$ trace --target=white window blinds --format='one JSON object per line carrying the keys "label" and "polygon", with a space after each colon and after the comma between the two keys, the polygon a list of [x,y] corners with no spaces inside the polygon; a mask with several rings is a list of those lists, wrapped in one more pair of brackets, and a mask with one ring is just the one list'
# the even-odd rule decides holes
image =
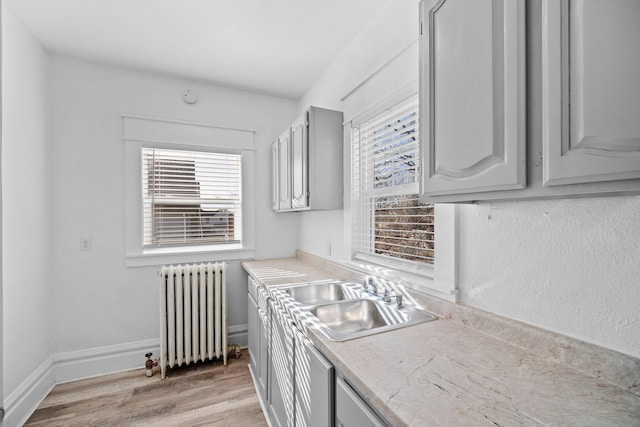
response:
{"label": "white window blinds", "polygon": [[241,156],[237,154],[142,148],[143,236],[143,247],[151,247],[207,244],[240,243],[242,238],[241,195]]}
{"label": "white window blinds", "polygon": [[434,256],[434,223],[433,206],[421,204],[418,196],[420,172],[418,115],[418,96],[412,97],[375,116],[353,128],[352,137],[353,160],[352,177],[354,201],[354,251],[356,256],[365,258],[372,255],[380,259],[402,260],[433,264]]}

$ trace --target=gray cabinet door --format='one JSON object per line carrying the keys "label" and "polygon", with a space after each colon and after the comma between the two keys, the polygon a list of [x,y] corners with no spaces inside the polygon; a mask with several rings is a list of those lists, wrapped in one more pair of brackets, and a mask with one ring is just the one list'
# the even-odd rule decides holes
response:
{"label": "gray cabinet door", "polygon": [[364,402],[343,379],[338,377],[336,380],[336,407],[335,411],[336,419],[336,426],[341,427],[384,427],[385,425],[369,407]]}
{"label": "gray cabinet door", "polygon": [[295,347],[294,392],[296,426],[305,427],[332,427],[333,415],[333,390],[334,368],[314,346],[298,329],[294,327]]}
{"label": "gray cabinet door", "polygon": [[257,362],[257,378],[259,391],[260,391],[265,402],[268,398],[269,369],[271,333],[269,312],[268,305],[263,308],[259,308],[257,317],[258,325],[258,352],[259,356]]}
{"label": "gray cabinet door", "polygon": [[291,159],[292,199],[291,204],[293,209],[305,208],[309,206],[308,201],[308,129],[307,112],[292,125],[291,132]]}
{"label": "gray cabinet door", "polygon": [[273,425],[280,427],[294,427],[294,422],[293,368],[294,364],[294,337],[286,313],[276,305],[271,304],[271,355],[269,365],[269,407],[270,417]]}
{"label": "gray cabinet door", "polygon": [[248,295],[248,350],[250,361],[250,368],[254,377],[256,380],[259,374],[258,369],[258,362],[260,357],[261,357],[259,349],[259,335],[260,333],[258,321],[258,307],[256,302],[250,293]]}
{"label": "gray cabinet door", "polygon": [[289,128],[278,138],[278,190],[278,210],[291,210],[291,192],[290,147],[290,141],[291,137]]}
{"label": "gray cabinet door", "polygon": [[640,74],[640,2],[636,0],[544,0],[542,31],[543,126],[544,184],[548,186],[640,178],[640,85],[638,81]]}
{"label": "gray cabinet door", "polygon": [[271,149],[272,165],[272,209],[278,212],[280,204],[279,183],[280,172],[279,171],[279,154],[278,150],[279,144],[279,140],[277,140],[272,143]]}
{"label": "gray cabinet door", "polygon": [[526,184],[525,47],[524,0],[423,0],[420,4],[421,27],[420,44],[420,131],[423,171],[422,191],[425,200],[429,201],[429,196],[449,195],[524,188]]}

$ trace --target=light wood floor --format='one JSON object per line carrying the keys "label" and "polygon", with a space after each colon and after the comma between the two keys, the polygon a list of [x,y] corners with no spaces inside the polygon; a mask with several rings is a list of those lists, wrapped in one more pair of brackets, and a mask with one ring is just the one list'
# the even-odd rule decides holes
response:
{"label": "light wood floor", "polygon": [[154,368],[154,376],[147,378],[143,369],[64,384],[56,386],[29,419],[25,426],[182,426],[267,426],[249,372],[247,350],[243,350],[240,360],[230,356],[226,367],[221,361],[201,363],[167,370],[167,378],[161,381],[159,368]]}

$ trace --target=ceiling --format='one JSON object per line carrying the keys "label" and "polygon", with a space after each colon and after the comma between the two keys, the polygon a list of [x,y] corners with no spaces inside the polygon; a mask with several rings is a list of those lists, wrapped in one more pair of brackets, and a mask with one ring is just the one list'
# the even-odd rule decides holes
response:
{"label": "ceiling", "polygon": [[99,63],[174,76],[298,100],[344,47],[387,0],[5,0],[3,1],[49,52]]}

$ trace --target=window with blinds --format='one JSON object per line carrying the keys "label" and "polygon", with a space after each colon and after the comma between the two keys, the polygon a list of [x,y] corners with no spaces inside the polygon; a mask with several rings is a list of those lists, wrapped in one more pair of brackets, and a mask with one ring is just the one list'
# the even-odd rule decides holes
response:
{"label": "window with blinds", "polygon": [[418,99],[417,95],[355,126],[352,132],[352,143],[353,173],[352,180],[354,224],[353,246],[356,258],[373,258],[380,262],[390,261],[395,264],[400,260],[430,264],[434,263],[434,206],[420,203],[418,197],[420,172],[418,115]]}
{"label": "window with blinds", "polygon": [[242,238],[241,191],[241,155],[235,154],[174,150],[150,148],[142,148],[143,238],[143,247],[155,247],[209,244],[240,243]]}

